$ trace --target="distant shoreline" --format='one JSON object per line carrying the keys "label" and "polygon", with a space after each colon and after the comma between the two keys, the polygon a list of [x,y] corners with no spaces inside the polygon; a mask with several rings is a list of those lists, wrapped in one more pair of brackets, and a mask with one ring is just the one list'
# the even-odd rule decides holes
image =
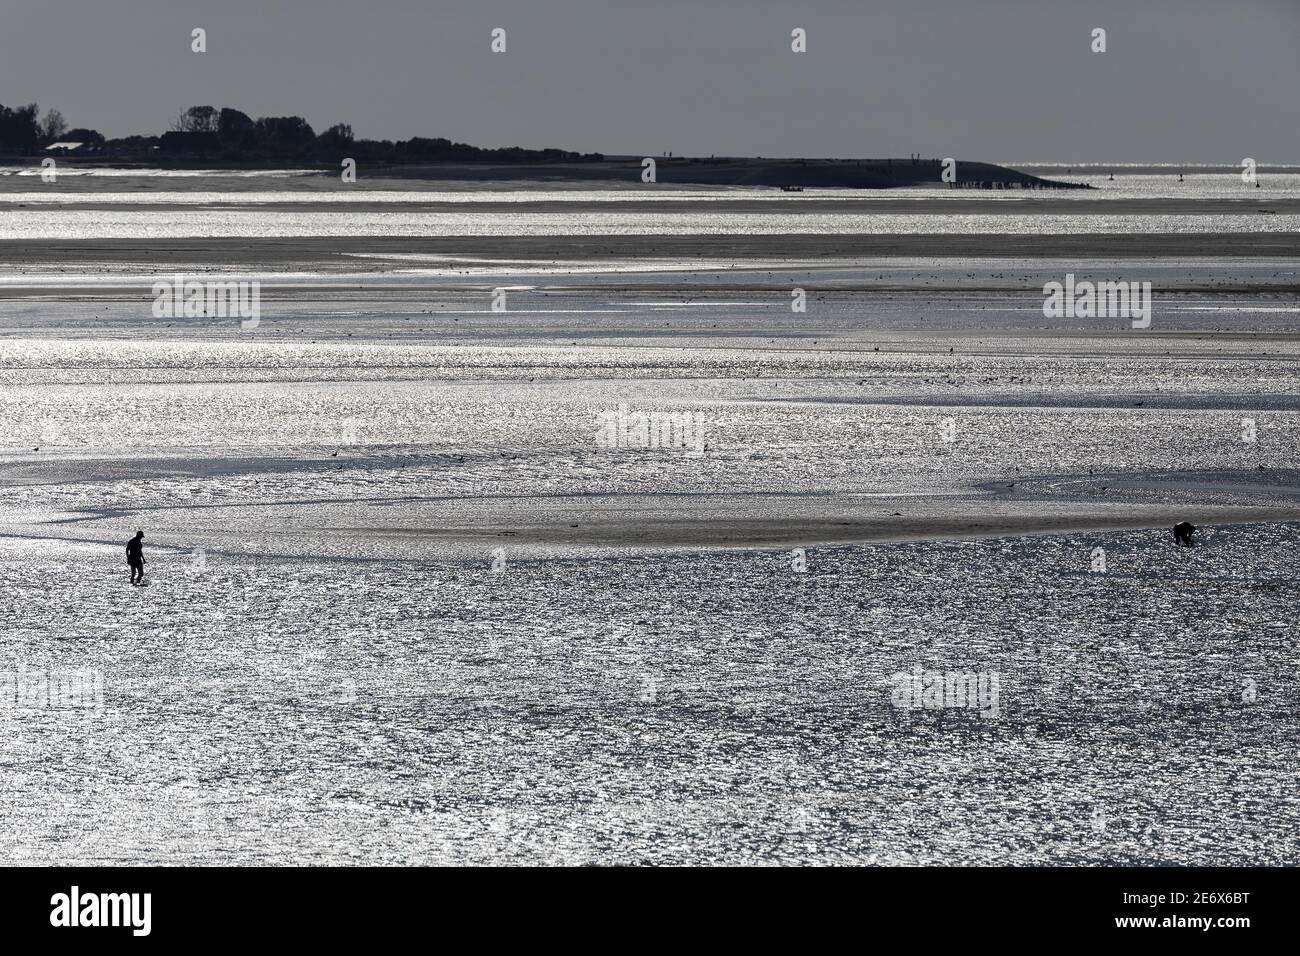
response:
{"label": "distant shoreline", "polygon": [[[1093,188],[1086,184],[1049,179],[996,164],[960,160],[883,158],[877,159],[808,159],[644,157],[606,157],[592,160],[572,159],[529,162],[366,163],[358,160],[358,174],[370,177],[392,179],[434,179],[483,182],[645,182],[647,160],[653,160],[653,183],[664,185],[744,186],[792,189],[815,188],[885,189],[932,184],[962,189],[1072,190]],[[285,161],[233,161],[201,155],[178,157],[164,155],[132,158],[84,157],[54,156],[55,162],[76,168],[143,169],[198,169],[235,172],[283,170]],[[41,156],[0,156],[0,165],[39,166]],[[327,173],[336,172],[338,165],[298,161],[293,167]]]}

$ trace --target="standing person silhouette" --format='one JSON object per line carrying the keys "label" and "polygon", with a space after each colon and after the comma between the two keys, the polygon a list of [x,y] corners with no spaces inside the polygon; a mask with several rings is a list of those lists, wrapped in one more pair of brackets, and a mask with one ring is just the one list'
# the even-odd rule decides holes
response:
{"label": "standing person silhouette", "polygon": [[126,547],[127,562],[131,570],[131,578],[130,583],[134,585],[143,583],[144,574],[143,541],[144,535],[143,531],[137,531],[136,536],[127,542]]}

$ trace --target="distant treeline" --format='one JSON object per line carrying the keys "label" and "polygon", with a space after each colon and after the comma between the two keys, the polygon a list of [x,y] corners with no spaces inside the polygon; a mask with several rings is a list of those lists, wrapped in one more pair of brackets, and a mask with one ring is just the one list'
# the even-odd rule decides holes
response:
{"label": "distant treeline", "polygon": [[13,108],[0,105],[0,153],[15,155],[37,154],[59,143],[80,144],[66,149],[71,154],[120,159],[144,159],[162,156],[233,162],[335,162],[348,158],[374,163],[478,162],[525,163],[605,159],[601,153],[582,154],[558,149],[533,150],[516,147],[485,149],[440,138],[415,137],[404,141],[354,139],[350,124],[337,124],[318,134],[301,116],[253,118],[237,109],[195,106],[181,112],[162,135],[108,139],[92,128],[69,128],[59,110],[47,110],[42,118],[37,103]]}

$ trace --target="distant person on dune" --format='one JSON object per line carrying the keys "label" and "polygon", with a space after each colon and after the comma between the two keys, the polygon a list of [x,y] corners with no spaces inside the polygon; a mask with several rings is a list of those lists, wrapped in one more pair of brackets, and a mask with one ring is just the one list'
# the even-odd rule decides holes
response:
{"label": "distant person on dune", "polygon": [[143,541],[144,535],[143,531],[137,531],[136,536],[127,542],[126,549],[127,561],[131,571],[131,578],[130,583],[134,585],[143,583],[144,574]]}

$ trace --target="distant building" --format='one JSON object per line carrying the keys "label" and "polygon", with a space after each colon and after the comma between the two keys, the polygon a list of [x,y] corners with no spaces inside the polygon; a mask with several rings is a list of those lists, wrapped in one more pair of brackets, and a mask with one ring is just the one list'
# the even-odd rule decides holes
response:
{"label": "distant building", "polygon": [[61,142],[57,142],[45,147],[45,151],[49,153],[56,153],[62,155],[73,155],[85,153],[89,151],[88,144],[80,142],[65,141]]}

